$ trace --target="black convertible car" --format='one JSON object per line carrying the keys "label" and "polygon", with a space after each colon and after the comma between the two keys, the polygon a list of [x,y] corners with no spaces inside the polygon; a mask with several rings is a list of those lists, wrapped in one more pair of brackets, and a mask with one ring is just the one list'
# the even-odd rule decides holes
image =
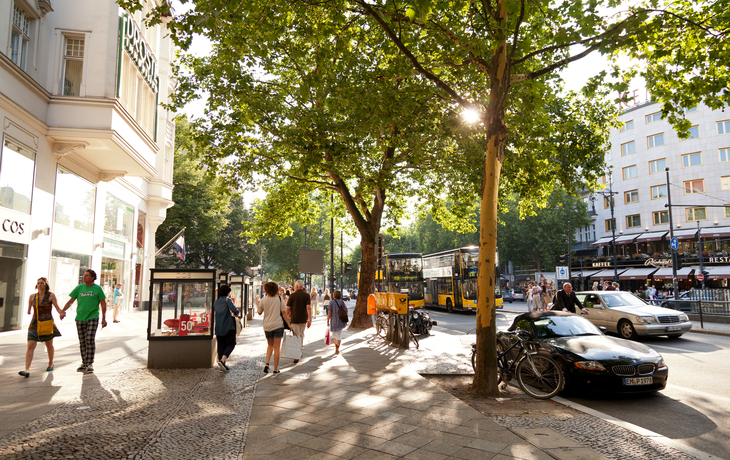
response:
{"label": "black convertible car", "polygon": [[[558,311],[527,312],[517,316],[509,330],[522,330],[530,333],[529,348],[533,351],[550,356],[562,365],[566,382],[565,390],[590,390],[599,392],[624,393],[655,392],[665,388],[668,376],[668,368],[660,354],[643,344],[618,338],[606,336],[603,332],[583,317],[570,313]],[[504,350],[510,347],[512,338],[506,334],[498,334],[498,347]]]}

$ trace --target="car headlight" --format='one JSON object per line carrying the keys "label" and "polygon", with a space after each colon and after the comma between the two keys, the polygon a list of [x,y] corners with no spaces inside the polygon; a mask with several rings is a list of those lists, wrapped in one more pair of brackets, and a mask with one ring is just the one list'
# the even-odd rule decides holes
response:
{"label": "car headlight", "polygon": [[654,324],[658,323],[657,319],[653,316],[635,316],[635,321],[640,324]]}
{"label": "car headlight", "polygon": [[666,365],[663,359],[660,355],[659,360],[657,363],[657,368],[659,369],[665,367],[666,367]]}
{"label": "car headlight", "polygon": [[678,315],[681,322],[684,322],[689,321],[688,316],[686,314],[682,313]]}
{"label": "car headlight", "polygon": [[605,367],[600,363],[596,361],[579,361],[574,363],[576,367],[587,370],[600,371],[606,371]]}

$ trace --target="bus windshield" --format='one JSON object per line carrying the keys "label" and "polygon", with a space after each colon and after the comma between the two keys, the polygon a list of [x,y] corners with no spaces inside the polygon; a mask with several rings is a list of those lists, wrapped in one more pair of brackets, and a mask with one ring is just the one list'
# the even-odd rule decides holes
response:
{"label": "bus windshield", "polygon": [[470,279],[468,280],[462,280],[462,294],[464,299],[475,300],[477,299],[477,279]]}
{"label": "bus windshield", "polygon": [[408,281],[394,282],[390,281],[388,285],[388,292],[395,293],[407,294],[410,301],[411,300],[421,300],[424,298],[423,291],[423,281]]}
{"label": "bus windshield", "polygon": [[394,274],[415,274],[421,271],[422,267],[422,262],[420,257],[402,257],[397,258],[391,257],[389,260],[389,271]]}

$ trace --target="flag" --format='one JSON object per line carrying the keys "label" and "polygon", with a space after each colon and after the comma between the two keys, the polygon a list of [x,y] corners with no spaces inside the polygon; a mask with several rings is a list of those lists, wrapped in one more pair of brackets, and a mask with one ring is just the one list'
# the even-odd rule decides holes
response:
{"label": "flag", "polygon": [[184,233],[177,238],[173,244],[173,247],[179,252],[179,256],[184,262],[186,254],[185,244]]}

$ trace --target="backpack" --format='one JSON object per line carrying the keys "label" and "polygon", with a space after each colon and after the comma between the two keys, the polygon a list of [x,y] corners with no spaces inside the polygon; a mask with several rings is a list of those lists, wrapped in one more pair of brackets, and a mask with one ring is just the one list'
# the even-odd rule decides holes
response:
{"label": "backpack", "polygon": [[345,324],[349,321],[347,309],[343,301],[339,301],[337,302],[339,313],[339,317],[341,322]]}

